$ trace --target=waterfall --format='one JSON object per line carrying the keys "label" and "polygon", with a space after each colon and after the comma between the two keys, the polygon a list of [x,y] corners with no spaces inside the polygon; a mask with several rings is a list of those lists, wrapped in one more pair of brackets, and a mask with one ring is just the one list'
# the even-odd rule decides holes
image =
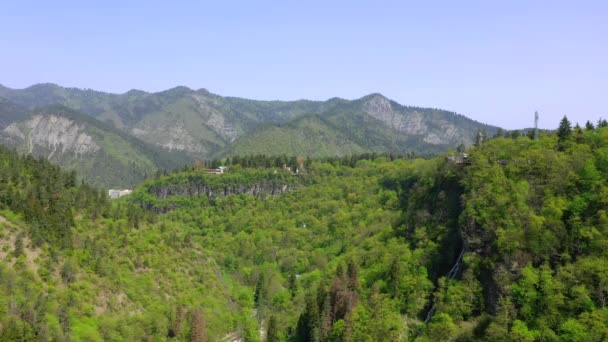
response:
{"label": "waterfall", "polygon": [[[467,245],[466,241],[463,241],[463,244],[462,249],[455,263],[448,273],[446,275],[447,278],[450,279],[454,278],[458,273],[460,269],[462,259],[464,254],[466,250]],[[433,315],[435,311],[436,307],[436,298],[433,299],[433,304],[431,308],[427,314],[424,322],[426,324],[429,322]]]}

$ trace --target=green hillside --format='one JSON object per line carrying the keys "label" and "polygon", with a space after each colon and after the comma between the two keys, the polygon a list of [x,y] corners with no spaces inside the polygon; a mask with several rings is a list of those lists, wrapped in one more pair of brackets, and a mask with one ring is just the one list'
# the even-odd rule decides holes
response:
{"label": "green hillside", "polygon": [[[358,157],[306,161],[297,176],[282,168],[283,160],[265,160],[261,157],[233,158],[225,174],[207,174],[200,167],[149,179],[129,197],[109,203],[102,194],[85,185],[76,186],[75,177],[45,162],[0,149],[0,299],[0,339],[106,340],[313,341],[438,341],[461,340],[486,341],[605,341],[608,337],[608,228],[606,215],[608,128],[570,129],[566,121],[556,133],[533,141],[527,137],[491,139],[468,151],[468,158],[399,159]],[[257,163],[265,168],[243,168]]]}
{"label": "green hillside", "polygon": [[[44,157],[68,169],[77,171],[78,175],[95,185],[109,187],[132,187],[159,169],[172,169],[179,165],[191,164],[191,159],[180,152],[170,153],[159,149],[95,119],[62,106],[52,106],[36,109],[0,133],[0,138],[4,144],[16,148],[18,151]],[[65,134],[70,135],[78,134],[78,138],[65,140]],[[91,148],[85,149],[86,144]]]}
{"label": "green hillside", "polygon": [[2,129],[14,122],[22,119],[26,116],[27,110],[4,98],[0,97],[0,129]]}
{"label": "green hillside", "polygon": [[323,119],[316,115],[301,118],[289,124],[278,126],[265,126],[238,140],[226,150],[221,151],[221,155],[229,156],[234,155],[252,155],[256,154],[273,155],[305,156],[326,157],[359,154],[367,150],[353,142],[341,132],[328,125]]}

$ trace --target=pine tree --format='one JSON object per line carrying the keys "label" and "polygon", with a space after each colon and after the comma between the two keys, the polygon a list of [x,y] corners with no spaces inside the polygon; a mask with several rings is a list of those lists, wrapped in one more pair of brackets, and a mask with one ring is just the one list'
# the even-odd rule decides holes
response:
{"label": "pine tree", "polygon": [[574,126],[575,139],[577,143],[582,143],[584,139],[584,134],[582,129],[579,125],[578,123]]}
{"label": "pine tree", "polygon": [[562,120],[560,122],[557,133],[558,137],[558,141],[559,149],[563,151],[563,144],[568,140],[572,133],[571,123],[570,122],[566,116],[564,116]]}
{"label": "pine tree", "polygon": [[588,130],[594,130],[595,128],[593,124],[588,120],[585,125],[585,129]]}

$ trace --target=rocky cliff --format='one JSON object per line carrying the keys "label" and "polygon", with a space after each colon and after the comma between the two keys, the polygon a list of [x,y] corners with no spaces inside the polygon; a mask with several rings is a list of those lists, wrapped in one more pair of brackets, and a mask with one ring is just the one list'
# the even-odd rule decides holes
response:
{"label": "rocky cliff", "polygon": [[288,192],[296,186],[281,181],[269,180],[264,180],[249,184],[229,184],[218,186],[213,186],[200,182],[194,182],[182,184],[172,184],[152,186],[147,191],[159,199],[163,199],[174,196],[181,196],[192,197],[205,196],[210,199],[215,199],[233,195],[245,194],[259,198],[263,198],[274,195],[279,195]]}
{"label": "rocky cliff", "polygon": [[223,174],[206,174],[203,170],[198,171],[194,170],[185,172],[174,173],[154,179],[150,179],[136,189],[131,197],[132,200],[140,204],[144,208],[158,212],[166,212],[193,201],[195,202],[219,199],[234,195],[245,195],[263,199],[292,192],[303,183],[303,179],[285,172],[275,172],[271,170],[246,169],[228,172]]}
{"label": "rocky cliff", "polygon": [[69,153],[79,157],[88,154],[94,153],[100,150],[100,146],[96,143],[91,135],[85,131],[84,125],[65,117],[52,114],[46,115],[36,115],[25,121],[11,124],[3,130],[5,138],[16,143],[23,142],[26,147],[28,153],[32,153],[34,150],[43,149],[51,151],[47,158],[50,159],[57,153],[67,154]]}

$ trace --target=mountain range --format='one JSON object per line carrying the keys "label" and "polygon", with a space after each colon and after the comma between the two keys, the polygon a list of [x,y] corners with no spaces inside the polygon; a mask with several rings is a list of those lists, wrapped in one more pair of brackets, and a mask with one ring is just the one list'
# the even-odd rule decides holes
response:
{"label": "mountain range", "polygon": [[492,135],[498,128],[472,120],[462,115],[445,110],[404,106],[379,94],[373,94],[354,100],[335,98],[324,101],[262,101],[220,96],[203,89],[195,90],[185,87],[178,87],[155,93],[133,90],[120,94],[64,87],[53,84],[38,84],[24,89],[12,89],[0,85],[0,142],[23,152],[45,157],[67,168],[77,170],[80,175],[94,184],[109,187],[131,187],[159,169],[172,169],[194,161],[237,155],[257,154],[323,157],[349,155],[367,152],[431,154],[440,153],[460,144],[470,145],[477,131],[483,130]]}

